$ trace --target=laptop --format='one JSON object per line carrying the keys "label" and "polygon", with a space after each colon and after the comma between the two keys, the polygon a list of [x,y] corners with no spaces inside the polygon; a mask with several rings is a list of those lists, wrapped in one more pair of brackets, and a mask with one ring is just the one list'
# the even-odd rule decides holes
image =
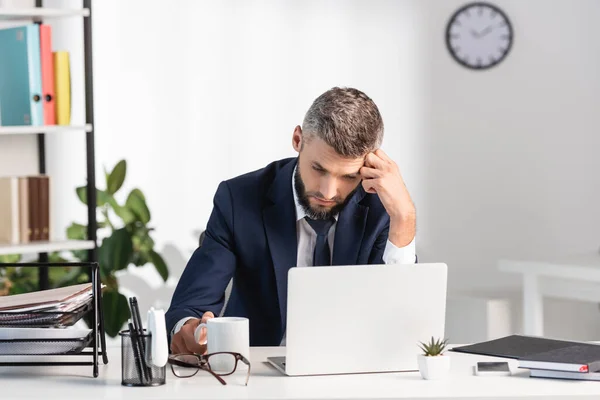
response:
{"label": "laptop", "polygon": [[421,264],[332,266],[322,267],[298,267],[288,270],[288,281],[286,352],[285,357],[270,357],[266,360],[282,373],[292,376],[411,371],[418,371],[417,356],[420,352],[419,341],[426,342],[432,337],[440,338],[444,337],[447,284],[447,265],[443,263],[419,263]]}

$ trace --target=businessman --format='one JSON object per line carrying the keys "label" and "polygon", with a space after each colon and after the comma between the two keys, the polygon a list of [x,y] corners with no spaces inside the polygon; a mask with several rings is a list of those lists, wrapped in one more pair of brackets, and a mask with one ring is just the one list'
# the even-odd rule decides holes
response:
{"label": "businessman", "polygon": [[213,209],[206,228],[203,244],[193,253],[178,283],[166,316],[171,353],[191,352],[206,353],[206,332],[202,332],[199,343],[194,341],[194,331],[199,324],[221,313],[225,299],[224,291],[233,277],[231,293],[223,315],[248,317],[250,322],[250,345],[255,346],[275,346],[281,344],[286,332],[287,273],[290,268],[297,266],[309,266],[408,263],[416,263],[415,242],[416,211],[397,165],[379,148],[383,139],[384,125],[376,104],[364,93],[356,89],[336,87],[320,95],[309,108],[301,126],[295,126],[292,137],[292,146],[298,153],[298,157],[276,161],[263,168],[220,183],[215,195]]}

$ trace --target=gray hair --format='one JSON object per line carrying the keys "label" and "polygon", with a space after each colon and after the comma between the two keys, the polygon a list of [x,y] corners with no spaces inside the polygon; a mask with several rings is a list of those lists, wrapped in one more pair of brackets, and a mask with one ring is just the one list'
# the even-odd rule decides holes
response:
{"label": "gray hair", "polygon": [[373,100],[364,93],[354,88],[344,88],[334,87],[321,95],[315,100],[307,112],[303,122],[302,129],[305,140],[309,140],[315,136],[323,140],[339,154],[345,157],[360,157],[380,147],[383,137],[384,128],[382,118],[378,109]]}

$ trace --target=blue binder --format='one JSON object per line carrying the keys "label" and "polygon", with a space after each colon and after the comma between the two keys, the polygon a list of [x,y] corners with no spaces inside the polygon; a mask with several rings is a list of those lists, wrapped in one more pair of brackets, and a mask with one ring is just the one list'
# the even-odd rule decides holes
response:
{"label": "blue binder", "polygon": [[37,23],[13,28],[0,29],[0,126],[43,125],[43,108],[40,51],[40,32]]}

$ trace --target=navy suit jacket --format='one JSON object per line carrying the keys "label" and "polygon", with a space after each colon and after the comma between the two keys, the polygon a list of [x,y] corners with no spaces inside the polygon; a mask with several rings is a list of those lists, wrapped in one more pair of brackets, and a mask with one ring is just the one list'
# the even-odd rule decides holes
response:
{"label": "navy suit jacket", "polygon": [[[237,316],[250,318],[250,345],[255,346],[279,346],[286,328],[288,270],[297,264],[297,243],[296,214],[292,188],[292,175],[297,159],[293,158],[273,162],[264,168],[220,183],[214,198],[214,207],[208,222],[203,243],[192,255],[178,283],[166,316],[168,333],[180,319],[190,316],[200,318],[205,311],[212,311],[216,316],[221,312],[225,299],[224,292],[231,278],[233,282],[230,297],[223,316]],[[346,206],[339,214],[333,248],[332,265],[381,264],[388,236],[389,217],[377,195],[365,193],[361,184]]]}

